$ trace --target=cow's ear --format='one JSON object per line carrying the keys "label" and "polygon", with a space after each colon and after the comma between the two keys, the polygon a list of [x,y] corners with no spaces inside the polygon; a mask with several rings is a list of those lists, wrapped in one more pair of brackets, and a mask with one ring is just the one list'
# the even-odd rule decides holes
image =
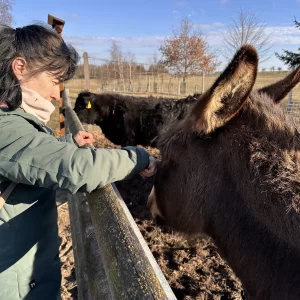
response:
{"label": "cow's ear", "polygon": [[285,98],[285,97],[300,81],[300,66],[284,78],[282,80],[278,81],[275,83],[260,89],[259,88],[259,92],[265,93],[276,103],[278,103]]}
{"label": "cow's ear", "polygon": [[223,73],[219,77],[208,91],[203,94],[197,102],[192,111],[190,120],[192,123],[193,129],[200,132],[209,133],[220,127],[224,126],[240,109],[249,96],[255,82],[257,72],[258,58],[256,50],[251,45],[244,45],[236,54]]}
{"label": "cow's ear", "polygon": [[87,106],[91,100],[91,97],[89,96],[85,96],[83,97],[84,101],[84,104]]}

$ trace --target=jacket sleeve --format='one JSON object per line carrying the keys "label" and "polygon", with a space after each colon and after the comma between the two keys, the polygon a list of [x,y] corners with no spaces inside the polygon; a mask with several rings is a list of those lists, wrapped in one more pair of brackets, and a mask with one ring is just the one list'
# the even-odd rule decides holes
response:
{"label": "jacket sleeve", "polygon": [[143,148],[135,147],[128,147],[121,149],[100,149],[94,150],[90,148],[78,148],[73,144],[59,141],[54,137],[39,131],[25,121],[14,122],[13,118],[6,122],[1,122],[0,131],[0,174],[12,181],[25,184],[34,185],[51,189],[55,189],[66,190],[72,193],[79,191],[84,192],[90,192],[98,187],[117,181],[122,180],[140,172],[147,167],[149,160],[149,155]]}
{"label": "jacket sleeve", "polygon": [[58,138],[59,141],[64,142],[68,142],[74,144],[75,144],[74,142],[73,135],[69,133],[65,135]]}

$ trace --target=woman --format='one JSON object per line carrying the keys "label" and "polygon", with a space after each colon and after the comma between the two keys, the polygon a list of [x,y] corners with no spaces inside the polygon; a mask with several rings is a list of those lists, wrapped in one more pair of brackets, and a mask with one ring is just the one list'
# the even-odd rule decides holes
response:
{"label": "woman", "polygon": [[51,130],[45,126],[55,108],[51,102],[60,99],[59,84],[73,76],[78,60],[78,56],[75,50],[69,46],[52,30],[37,24],[15,29],[5,26],[0,27],[0,190],[3,196],[10,190],[9,196],[4,201],[0,213],[0,299],[10,300],[19,299],[60,299],[60,284],[61,280],[58,241],[57,215],[55,197],[55,190],[64,190],[71,193],[82,192],[90,192],[109,183],[124,179],[139,172],[142,176],[152,176],[155,172],[155,161],[144,149],[136,147],[126,147],[120,150],[112,149],[85,149],[76,147],[94,141],[90,134],[81,131],[73,138],[70,134],[57,141],[51,134]]}

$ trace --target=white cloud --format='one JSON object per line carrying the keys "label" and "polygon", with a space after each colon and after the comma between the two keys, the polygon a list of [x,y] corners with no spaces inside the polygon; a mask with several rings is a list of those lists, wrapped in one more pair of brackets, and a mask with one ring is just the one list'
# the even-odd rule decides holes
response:
{"label": "white cloud", "polygon": [[[299,30],[293,26],[281,26],[275,27],[266,27],[266,34],[270,34],[271,46],[278,45],[300,45],[300,39]],[[225,24],[219,23],[214,23],[210,24],[198,24],[197,26],[201,29],[205,29],[205,35],[208,39],[210,45],[219,46],[223,45],[223,34],[225,31]]]}
{"label": "white cloud", "polygon": [[291,26],[286,26],[282,27],[267,27],[266,29],[267,33],[271,33],[271,38],[272,44],[281,45],[291,44],[292,45],[298,45],[300,44],[300,40],[299,29],[296,28]]}
{"label": "white cloud", "polygon": [[177,13],[179,12],[175,10],[173,11],[171,12],[173,13]]}
{"label": "white cloud", "polygon": [[182,6],[181,7],[186,5],[186,2],[184,1],[176,1],[176,5],[178,6]]}
{"label": "white cloud", "polygon": [[196,24],[193,26],[201,29],[211,29],[219,27],[224,27],[225,25],[225,24],[217,22],[209,24]]}
{"label": "white cloud", "polygon": [[[271,58],[261,64],[260,67],[269,67],[273,65],[283,67],[284,69],[288,68],[277,58],[276,58],[274,53],[277,52],[281,53],[282,49],[289,50],[293,52],[298,52],[300,42],[299,29],[292,26],[280,26],[276,27],[266,27],[266,33],[271,34],[270,39],[271,40],[270,47],[270,52]],[[223,62],[220,68],[224,67],[225,61],[222,57],[223,50],[223,40],[224,28],[217,31],[215,27],[214,30],[207,30],[206,35],[209,44],[212,48],[216,49],[220,58]]]}
{"label": "white cloud", "polygon": [[192,9],[190,14],[193,15],[197,15],[199,13],[194,9]]}
{"label": "white cloud", "polygon": [[107,37],[87,36],[65,36],[64,39],[69,43],[75,46],[79,46],[81,47],[85,46],[86,48],[92,46],[111,47],[112,41],[116,41],[121,47],[131,48],[156,47],[160,46],[165,37],[161,36],[145,37],[129,38],[131,37]]}
{"label": "white cloud", "polygon": [[[130,38],[132,37],[113,37],[91,36],[64,36],[64,40],[73,45],[81,55],[84,50],[89,53],[95,53],[95,57],[108,58],[112,41],[116,41],[120,46],[123,52],[131,51],[133,54],[137,54],[137,61],[141,63],[147,62],[147,58],[152,57],[154,52],[158,50],[159,47],[168,36],[147,36]],[[265,63],[268,64],[272,64],[285,67],[273,54],[275,52],[281,52],[283,48],[294,52],[298,49],[300,42],[299,30],[293,26],[279,26],[277,27],[267,27],[266,31],[271,34],[271,50],[272,58]],[[217,51],[220,60],[225,61],[222,57],[222,50],[224,46],[223,41],[223,35],[225,31],[225,24],[221,23],[214,23],[210,24],[197,24],[196,26],[203,30],[210,46]]]}
{"label": "white cloud", "polygon": [[[157,36],[131,37],[112,37],[90,36],[65,36],[64,39],[68,42],[74,45],[81,46],[87,45],[88,46],[111,46],[112,41],[116,41],[121,46],[133,48],[142,47],[154,47],[159,46],[166,37],[167,36]],[[300,45],[300,40],[299,29],[292,26],[282,26],[278,27],[266,27],[266,33],[271,33],[271,41],[272,45]],[[219,46],[223,45],[223,34],[225,31],[225,24],[221,23],[213,23],[211,24],[197,24],[194,26],[201,29],[205,29],[205,35],[208,40],[210,45],[215,46]]]}

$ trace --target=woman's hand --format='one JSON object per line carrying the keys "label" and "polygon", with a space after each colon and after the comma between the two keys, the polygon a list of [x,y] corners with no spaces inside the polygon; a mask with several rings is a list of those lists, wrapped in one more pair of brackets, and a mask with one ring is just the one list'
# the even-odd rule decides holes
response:
{"label": "woman's hand", "polygon": [[93,144],[95,141],[92,134],[91,134],[87,132],[79,130],[73,137],[73,138],[78,146],[79,147],[89,146],[93,146]]}
{"label": "woman's hand", "polygon": [[155,157],[150,156],[149,159],[149,163],[148,167],[141,172],[139,173],[143,178],[150,177],[154,176],[157,170],[157,159],[153,158]]}

